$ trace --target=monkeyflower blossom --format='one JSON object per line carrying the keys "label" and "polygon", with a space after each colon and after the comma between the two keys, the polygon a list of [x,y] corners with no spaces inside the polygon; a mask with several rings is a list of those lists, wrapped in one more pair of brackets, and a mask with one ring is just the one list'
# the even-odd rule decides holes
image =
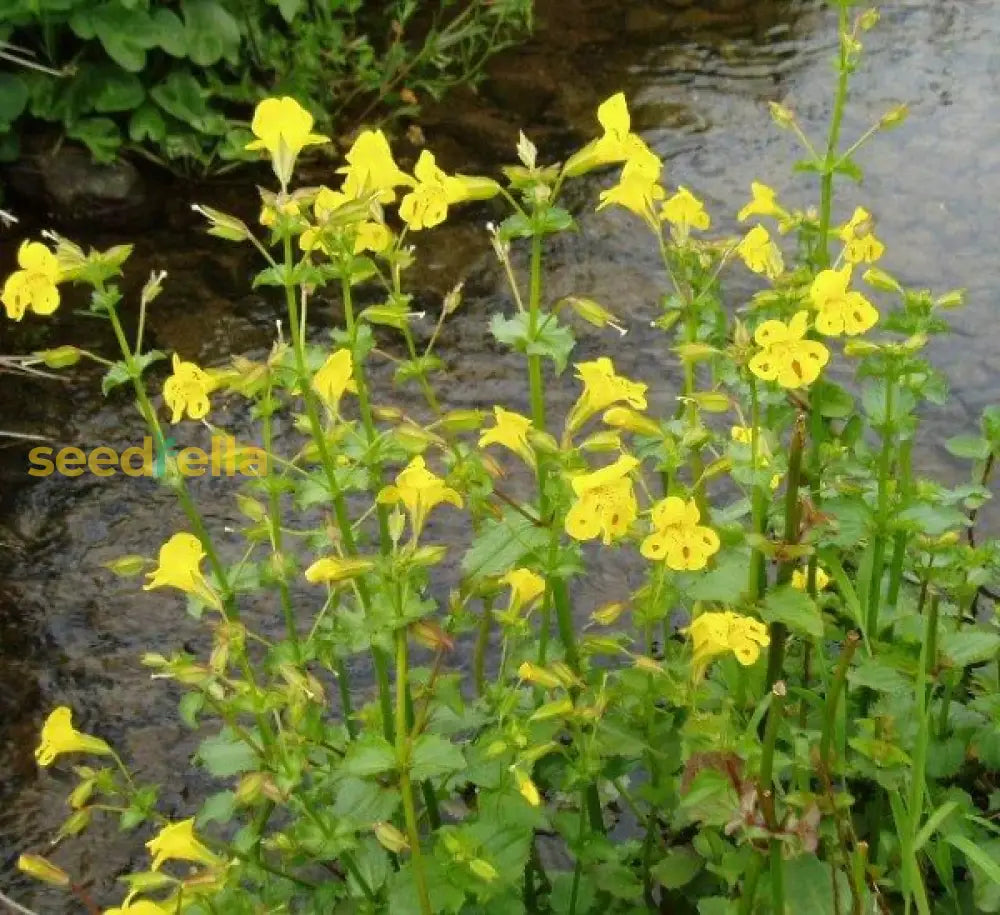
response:
{"label": "monkeyflower blossom", "polygon": [[19,247],[17,257],[18,269],[7,278],[0,296],[8,317],[15,321],[20,321],[28,310],[40,315],[50,315],[56,310],[60,302],[60,294],[57,285],[62,275],[57,256],[42,243],[25,240]]}
{"label": "monkeyflower blossom", "polygon": [[838,233],[840,238],[844,243],[844,257],[849,264],[872,263],[881,258],[885,249],[883,244],[875,235],[873,229],[873,220],[871,214],[862,207],[857,207],[849,221],[840,228]]}
{"label": "monkeyflower blossom", "polygon": [[357,389],[353,374],[354,370],[352,352],[344,347],[332,353],[316,373],[312,380],[313,389],[331,410],[337,411],[344,392],[356,393]]}
{"label": "monkeyflower blossom", "polygon": [[532,426],[531,420],[520,414],[495,405],[494,410],[494,426],[482,432],[477,444],[481,449],[492,444],[502,445],[521,457],[530,467],[535,465],[535,454],[528,440],[528,433]]}
{"label": "monkeyflower blossom", "polygon": [[656,228],[657,224],[654,212],[654,204],[664,198],[665,192],[659,181],[662,165],[658,157],[648,150],[637,154],[625,162],[617,184],[599,194],[598,212],[611,204],[624,207],[646,221],[651,227]]}
{"label": "monkeyflower blossom", "polygon": [[458,492],[445,484],[443,480],[428,470],[423,457],[418,455],[413,458],[397,477],[395,483],[382,488],[378,494],[377,501],[382,504],[402,504],[410,514],[414,535],[418,536],[429,513],[439,504],[447,503],[459,508],[463,506],[463,500]]}
{"label": "monkeyflower blossom", "polygon": [[737,246],[736,251],[744,263],[752,272],[765,275],[770,279],[774,279],[780,275],[784,269],[783,257],[779,248],[772,240],[767,230],[762,226],[758,225],[751,229]]}
{"label": "monkeyflower blossom", "polygon": [[575,177],[602,166],[628,161],[651,151],[637,134],[631,132],[631,119],[624,93],[619,92],[605,100],[597,109],[597,119],[604,131],[602,136],[592,141],[572,156],[565,164],[563,172],[567,177]]}
{"label": "monkeyflower blossom", "polygon": [[337,583],[355,578],[364,573],[374,568],[374,561],[353,557],[323,557],[311,564],[304,573],[306,580],[312,584],[327,583]]}
{"label": "monkeyflower blossom", "polygon": [[468,201],[489,199],[499,193],[500,185],[490,179],[459,175],[449,176],[436,165],[434,154],[423,149],[414,169],[417,184],[401,201],[399,212],[400,218],[414,231],[433,227],[445,221],[449,206]]}
{"label": "monkeyflower blossom", "polygon": [[264,150],[270,155],[274,172],[282,187],[286,188],[291,178],[296,160],[303,147],[330,142],[328,137],[312,133],[314,117],[294,99],[287,97],[265,99],[257,104],[250,128],[257,138],[246,145],[247,150]]}
{"label": "monkeyflower blossom", "polygon": [[567,515],[564,524],[566,532],[575,539],[583,541],[600,537],[605,545],[624,535],[638,515],[638,507],[630,474],[640,464],[637,459],[629,455],[621,455],[615,462],[594,472],[575,475],[571,481],[576,500]]}
{"label": "monkeyflower blossom", "polygon": [[43,767],[49,766],[59,755],[71,753],[86,753],[96,755],[112,755],[112,750],[104,740],[78,731],[72,726],[72,710],[65,706],[60,706],[53,710],[45,721],[41,732],[39,744],[35,750],[36,761]]}
{"label": "monkeyflower blossom", "polygon": [[848,290],[851,279],[852,266],[848,264],[838,270],[828,269],[819,272],[810,286],[809,295],[812,304],[817,312],[815,323],[817,331],[828,336],[837,336],[841,334],[858,335],[872,328],[879,320],[879,312],[860,292]]}
{"label": "monkeyflower blossom", "polygon": [[761,648],[771,644],[767,627],[757,620],[731,612],[704,612],[694,619],[686,630],[691,637],[693,645],[693,659],[692,676],[695,681],[700,681],[713,658],[731,651],[742,665],[749,666],[756,662],[759,657]]}
{"label": "monkeyflower blossom", "polygon": [[336,170],[345,176],[341,192],[346,198],[355,199],[374,193],[376,202],[387,204],[394,202],[396,187],[413,187],[416,182],[399,168],[393,157],[389,143],[381,130],[365,130],[360,133],[345,156],[348,165]]}
{"label": "monkeyflower blossom", "polygon": [[673,495],[660,501],[652,508],[652,520],[653,532],[643,540],[639,552],[650,561],[664,561],[669,569],[679,571],[704,569],[710,558],[720,549],[720,541],[714,530],[699,523],[702,516],[694,499],[687,501]]}
{"label": "monkeyflower blossom", "polygon": [[755,332],[754,339],[760,350],[749,362],[750,371],[759,378],[766,381],[776,381],[780,386],[791,389],[808,386],[816,380],[829,359],[829,350],[819,342],[805,339],[808,328],[808,312],[799,310],[788,323],[777,320],[766,320]]}
{"label": "monkeyflower blossom", "polygon": [[127,901],[120,907],[115,907],[104,911],[103,915],[176,915],[177,909],[176,900],[170,900],[160,903],[145,899],[139,899],[132,901]]}
{"label": "monkeyflower blossom", "polygon": [[759,216],[772,217],[780,219],[787,217],[787,212],[777,204],[775,191],[769,186],[754,180],[751,184],[752,200],[738,212],[738,221],[743,222],[752,216]]}
{"label": "monkeyflower blossom", "polygon": [[210,867],[218,866],[224,863],[223,859],[204,846],[194,833],[195,819],[192,817],[183,821],[169,824],[161,829],[157,835],[145,844],[153,859],[151,870],[156,871],[168,860],[182,860],[203,864]]}
{"label": "monkeyflower blossom", "polygon": [[[804,591],[808,590],[808,570],[804,569],[796,569],[792,574],[790,585],[797,590]],[[817,592],[824,590],[830,583],[830,577],[822,568],[816,567],[815,584]]]}
{"label": "monkeyflower blossom", "polygon": [[545,578],[526,568],[515,568],[508,572],[499,579],[501,583],[511,588],[511,609],[516,611],[525,606],[544,594],[546,587]]}
{"label": "monkeyflower blossom", "polygon": [[686,236],[691,229],[706,230],[710,228],[710,217],[702,202],[686,188],[682,186],[663,204],[661,212],[662,218],[671,224],[681,236]]}
{"label": "monkeyflower blossom", "polygon": [[597,360],[575,364],[576,376],[583,384],[584,390],[570,411],[566,423],[567,430],[571,432],[581,427],[592,415],[618,403],[626,403],[639,411],[647,408],[646,394],[647,384],[633,381],[616,373],[612,360],[608,357],[599,357]]}
{"label": "monkeyflower blossom", "polygon": [[181,420],[186,413],[189,418],[196,420],[204,418],[210,410],[209,394],[216,385],[208,373],[193,362],[184,361],[175,353],[172,360],[173,373],[164,384],[163,393],[164,401],[172,412],[171,423],[175,424]]}
{"label": "monkeyflower blossom", "polygon": [[200,568],[201,561],[206,555],[201,542],[195,535],[183,531],[174,535],[160,547],[157,568],[148,574],[144,590],[150,590],[160,587],[172,587],[194,596],[217,609],[221,609],[221,601],[218,594],[210,587]]}

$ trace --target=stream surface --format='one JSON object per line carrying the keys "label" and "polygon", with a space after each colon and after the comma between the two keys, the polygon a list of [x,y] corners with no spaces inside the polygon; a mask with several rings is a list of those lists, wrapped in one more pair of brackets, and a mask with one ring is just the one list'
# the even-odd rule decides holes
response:
{"label": "stream surface", "polygon": [[[816,201],[809,180],[790,171],[799,154],[792,137],[770,124],[767,101],[789,104],[818,135],[829,115],[835,16],[823,4],[801,0],[620,0],[538,0],[538,33],[530,43],[499,58],[479,96],[459,92],[421,122],[429,145],[448,169],[491,173],[512,159],[519,126],[539,144],[542,158],[558,158],[596,133],[595,106],[615,90],[628,92],[636,128],[667,162],[667,181],[687,185],[704,199],[718,229],[729,230],[754,178],[768,180],[788,201]],[[39,726],[54,705],[70,704],[78,725],[112,741],[148,781],[162,784],[165,813],[184,813],[207,787],[185,768],[198,738],[175,721],[177,693],[138,664],[142,652],[201,645],[201,630],[171,593],[140,591],[141,579],[117,580],[101,564],[127,553],[152,554],[184,521],[170,494],[146,478],[28,478],[26,448],[0,448],[0,887],[43,915],[80,911],[61,896],[20,877],[12,868],[19,849],[42,851],[67,811],[68,770],[40,771],[32,758]],[[968,306],[954,315],[956,332],[932,350],[954,385],[949,406],[929,414],[918,457],[921,468],[957,481],[966,471],[948,460],[943,439],[967,430],[998,392],[995,297],[1000,278],[995,242],[1000,214],[1000,4],[993,0],[889,0],[879,27],[869,36],[843,131],[848,141],[897,102],[911,103],[911,119],[858,154],[864,185],[845,187],[836,215],[842,220],[862,200],[873,212],[888,250],[882,265],[908,285],[968,289]],[[237,351],[260,357],[270,345],[281,303],[249,287],[255,264],[242,249],[204,235],[186,208],[191,196],[254,218],[252,177],[208,190],[169,186],[149,225],[132,233],[76,225],[64,231],[84,244],[138,243],[129,270],[132,289],[154,268],[168,270],[167,287],[149,315],[149,344],[210,365]],[[668,410],[676,389],[673,368],[663,371],[664,338],[649,329],[662,288],[658,255],[638,221],[626,213],[592,211],[607,174],[580,181],[567,198],[579,218],[580,233],[555,240],[547,255],[549,299],[575,291],[611,306],[630,328],[625,341],[590,329],[580,330],[576,359],[611,352],[620,371],[651,383],[654,405]],[[526,406],[522,360],[501,351],[487,332],[488,315],[512,306],[482,226],[499,212],[482,206],[417,239],[422,265],[411,280],[419,304],[436,314],[442,294],[465,278],[466,303],[442,336],[443,397],[450,407]],[[138,417],[123,390],[100,399],[98,374],[80,367],[66,372],[66,383],[3,375],[0,429],[48,436],[60,445],[128,447],[141,437]],[[126,869],[145,869],[144,837],[97,828],[90,839],[56,854],[106,904],[116,899],[112,880]],[[0,324],[0,353],[18,353],[72,341],[111,356],[109,328],[64,308],[51,320]],[[214,531],[241,523],[232,499],[232,479],[198,480],[196,491]],[[584,611],[635,586],[628,563],[598,570],[581,601]],[[240,434],[251,425],[241,405],[223,403],[212,419]],[[757,287],[743,271],[733,270],[727,292],[735,304]],[[314,308],[316,339],[338,306]],[[9,265],[21,232],[5,234],[0,254]],[[196,426],[177,427],[184,444],[206,444]],[[378,371],[376,383],[381,401],[391,397],[389,371]],[[557,403],[568,404],[574,390],[568,374],[558,386]],[[451,529],[444,513],[432,535],[447,543]],[[221,534],[224,551],[236,548],[238,539]]]}

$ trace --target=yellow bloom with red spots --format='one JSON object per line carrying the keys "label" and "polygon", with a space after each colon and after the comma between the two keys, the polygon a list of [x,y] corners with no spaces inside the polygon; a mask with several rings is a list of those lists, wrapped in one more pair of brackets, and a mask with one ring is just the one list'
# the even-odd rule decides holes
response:
{"label": "yellow bloom with red spots", "polygon": [[520,414],[495,405],[494,410],[494,426],[482,432],[478,441],[478,447],[484,448],[492,444],[502,445],[521,457],[530,466],[535,466],[535,454],[528,440],[528,434],[532,426],[531,420]]}
{"label": "yellow bloom with red spots", "polygon": [[639,461],[630,455],[621,455],[614,463],[591,473],[579,474],[572,478],[571,483],[576,499],[566,517],[564,525],[566,532],[575,539],[583,541],[601,537],[605,546],[625,534],[638,515],[638,507],[631,477],[632,471],[639,465]]}
{"label": "yellow bloom with red spots", "polygon": [[873,305],[859,292],[849,290],[853,266],[848,264],[838,270],[828,269],[819,272],[810,286],[809,295],[812,304],[817,312],[815,323],[817,331],[828,336],[837,336],[841,334],[856,335],[866,332],[878,322],[879,314]]}
{"label": "yellow bloom with red spots", "polygon": [[710,558],[720,549],[720,541],[714,530],[699,523],[701,518],[700,511],[694,499],[686,501],[672,495],[660,501],[652,509],[652,519],[653,532],[643,540],[640,551],[643,556],[652,561],[662,561],[671,569],[678,571],[695,571],[704,568]]}
{"label": "yellow bloom with red spots", "polygon": [[28,310],[43,316],[51,314],[56,310],[60,302],[60,294],[57,285],[62,275],[57,257],[42,243],[25,240],[19,247],[17,257],[18,269],[6,279],[0,298],[10,320],[20,321]]}
{"label": "yellow bloom with red spots", "polygon": [[762,226],[758,225],[751,229],[737,246],[736,251],[738,255],[744,263],[752,272],[765,275],[770,279],[774,279],[780,275],[784,269],[783,257],[779,248],[772,240],[767,230]]}
{"label": "yellow bloom with red spots", "polygon": [[663,205],[661,212],[662,218],[671,224],[679,235],[686,236],[691,229],[706,230],[710,228],[711,220],[701,201],[685,187],[681,186]]}
{"label": "yellow bloom with red spots", "polygon": [[567,430],[571,432],[581,427],[592,415],[618,403],[626,403],[635,409],[644,410],[647,406],[646,396],[647,384],[636,382],[616,373],[612,360],[605,356],[593,361],[576,364],[576,376],[583,384],[584,390],[570,411],[566,423]]}
{"label": "yellow bloom with red spots", "polygon": [[872,263],[880,259],[884,253],[884,244],[874,235],[874,222],[870,213],[862,207],[857,207],[849,221],[840,227],[838,234],[840,238],[844,243],[844,258],[849,264]]}
{"label": "yellow bloom with red spots", "polygon": [[175,353],[172,360],[173,373],[164,384],[163,393],[164,401],[171,410],[171,423],[177,424],[185,415],[192,419],[198,420],[204,418],[210,410],[209,394],[217,385],[208,373],[193,362],[184,361]]}
{"label": "yellow bloom with red spots", "polygon": [[488,199],[500,192],[500,186],[490,179],[459,175],[449,176],[436,165],[434,154],[423,149],[414,169],[414,175],[417,181],[416,186],[402,199],[399,210],[400,217],[412,231],[435,227],[446,220],[449,206],[467,201]]}
{"label": "yellow bloom with red spots", "polygon": [[783,387],[793,389],[807,386],[815,382],[829,359],[829,350],[819,342],[806,339],[808,328],[808,312],[798,311],[788,323],[775,320],[765,321],[755,332],[754,339],[760,350],[749,362],[750,371],[759,378],[766,381],[775,381]]}
{"label": "yellow bloom with red spots", "polygon": [[[793,571],[791,579],[791,586],[797,590],[804,591],[808,589],[808,569],[797,569]],[[815,577],[815,586],[817,592],[824,590],[829,584],[831,580],[827,572],[817,566]]]}
{"label": "yellow bloom with red spots", "polygon": [[444,481],[428,470],[423,457],[418,455],[399,473],[394,484],[383,487],[376,499],[381,504],[402,504],[410,514],[414,534],[418,536],[429,513],[439,504],[447,503],[459,508],[463,506],[463,500],[457,491],[446,485]]}
{"label": "yellow bloom with red spots", "polygon": [[755,180],[751,184],[752,200],[738,212],[738,221],[743,222],[752,216],[763,216],[781,219],[787,217],[787,212],[776,203],[776,192],[769,186]]}
{"label": "yellow bloom with red spots", "polygon": [[312,387],[328,407],[335,412],[339,409],[339,403],[345,392],[356,393],[357,389],[354,374],[353,358],[349,349],[341,348],[332,353],[316,373],[312,380]]}
{"label": "yellow bloom with red spots", "polygon": [[602,166],[624,162],[652,153],[642,139],[631,131],[631,119],[624,93],[619,92],[606,99],[597,109],[597,119],[604,131],[602,136],[592,141],[576,153],[566,163],[562,172],[568,177],[575,177]]}
{"label": "yellow bloom with red spots", "polygon": [[207,556],[200,539],[191,533],[181,532],[174,535],[160,548],[157,568],[148,574],[144,590],[149,590],[161,587],[172,587],[198,598],[210,606],[221,609],[221,601],[201,571],[201,561]]}
{"label": "yellow bloom with red spots", "polygon": [[757,620],[731,612],[703,612],[693,620],[687,630],[693,644],[692,677],[696,682],[702,678],[709,664],[715,657],[732,652],[743,666],[750,666],[758,660],[761,648],[771,644],[767,627]]}

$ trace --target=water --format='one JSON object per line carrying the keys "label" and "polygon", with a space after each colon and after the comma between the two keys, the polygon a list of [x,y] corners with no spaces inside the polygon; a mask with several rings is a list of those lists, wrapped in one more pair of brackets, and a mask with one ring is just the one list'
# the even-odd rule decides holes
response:
{"label": "water", "polygon": [[[787,177],[798,152],[791,137],[771,127],[765,103],[775,99],[795,109],[808,129],[826,123],[834,36],[831,13],[818,3],[771,0],[713,0],[610,4],[603,0],[541,0],[537,40],[497,63],[498,80],[478,97],[458,97],[427,120],[424,133],[446,166],[490,170],[512,157],[519,126],[555,158],[593,134],[595,105],[622,87],[630,97],[637,127],[668,163],[668,178],[703,195],[719,227],[728,229],[754,178],[767,178],[788,200],[812,200],[807,179]],[[71,912],[60,895],[38,888],[12,871],[18,849],[42,850],[65,812],[66,777],[37,770],[31,753],[47,710],[62,702],[74,707],[79,724],[113,740],[138,767],[144,780],[163,783],[166,812],[185,810],[202,785],[180,773],[197,740],[173,720],[177,692],[149,678],[137,661],[143,650],[199,645],[199,629],[171,596],[139,592],[137,580],[118,582],[100,564],[128,552],[151,554],[183,521],[169,496],[146,479],[27,478],[22,448],[0,449],[0,884],[41,913]],[[935,346],[934,356],[952,377],[955,395],[946,409],[929,415],[931,438],[919,455],[922,466],[954,476],[964,472],[947,463],[940,441],[965,429],[995,397],[997,378],[990,320],[1000,273],[993,249],[1000,185],[1000,120],[994,116],[1000,84],[1000,6],[990,0],[903,0],[887,4],[882,25],[865,39],[868,53],[844,127],[848,139],[897,102],[912,103],[911,120],[858,154],[865,184],[844,194],[840,216],[861,200],[875,213],[888,253],[882,265],[908,284],[969,289],[969,306],[956,316],[956,335]],[[280,305],[248,286],[254,264],[241,250],[196,233],[175,187],[151,226],[138,233],[134,284],[154,267],[169,270],[167,289],[149,317],[152,344],[209,363],[241,350],[258,355],[268,346]],[[611,347],[620,370],[652,382],[659,405],[671,403],[673,376],[663,377],[661,339],[647,330],[661,285],[656,253],[630,214],[591,212],[604,177],[590,180],[570,198],[580,217],[580,235],[556,241],[550,252],[548,294],[585,293],[611,306],[631,328],[626,347],[594,330],[581,332],[578,356],[591,357]],[[510,307],[501,278],[487,254],[482,224],[493,212],[482,208],[419,243],[424,264],[415,280],[420,302],[433,307],[457,279],[466,278],[466,305],[444,334],[445,396],[451,406],[525,405],[520,361],[498,351],[485,329],[489,312]],[[68,384],[3,376],[0,428],[47,435],[62,444],[128,446],[140,435],[137,418],[122,391],[99,401],[95,373],[75,369]],[[103,902],[115,874],[145,862],[140,838],[99,831],[58,858],[89,880]],[[0,352],[12,353],[72,341],[111,354],[105,326],[63,310],[53,321],[0,326]],[[225,479],[197,485],[213,530],[239,523]],[[631,571],[601,569],[587,601],[621,595]],[[252,188],[234,187],[210,192],[249,217]],[[215,417],[236,430],[247,427],[240,406],[231,403]],[[91,227],[73,237],[99,245],[124,239]],[[728,286],[735,301],[755,287],[737,275]],[[389,397],[385,371],[377,373],[380,396]],[[572,394],[567,383],[557,398],[565,405]],[[455,533],[445,521],[437,536]]]}

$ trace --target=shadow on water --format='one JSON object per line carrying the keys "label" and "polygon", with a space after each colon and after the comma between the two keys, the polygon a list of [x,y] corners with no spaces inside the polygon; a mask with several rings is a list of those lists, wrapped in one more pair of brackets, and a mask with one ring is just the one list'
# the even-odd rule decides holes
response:
{"label": "shadow on water", "polygon": [[[679,0],[609,3],[605,0],[539,0],[539,34],[530,44],[497,60],[479,96],[460,92],[421,121],[428,142],[446,167],[490,171],[511,158],[520,126],[551,156],[558,156],[593,135],[595,105],[614,90],[628,90],[637,128],[666,160],[668,181],[690,186],[705,198],[721,230],[735,228],[731,214],[746,197],[751,179],[769,177],[783,196],[812,193],[805,179],[786,180],[798,150],[770,125],[765,103],[776,99],[794,107],[808,126],[826,121],[833,33],[830,14],[820,3],[801,0]],[[170,496],[148,479],[28,478],[25,449],[6,447],[0,455],[0,884],[43,913],[69,912],[62,898],[22,880],[12,869],[18,849],[42,850],[64,815],[65,776],[38,772],[32,756],[38,725],[54,704],[70,704],[82,727],[97,729],[136,763],[144,780],[164,784],[166,812],[186,811],[195,776],[180,774],[198,739],[175,721],[176,691],[150,680],[137,661],[142,652],[199,645],[200,628],[172,598],[111,577],[101,564],[127,552],[151,554],[182,522]],[[994,399],[996,380],[989,334],[993,289],[1000,279],[992,249],[1000,175],[1000,124],[994,111],[1000,80],[1000,10],[989,0],[898,0],[873,35],[845,130],[850,137],[898,101],[914,102],[911,120],[859,155],[865,186],[845,191],[844,212],[862,198],[876,214],[889,251],[884,266],[910,284],[970,288],[970,306],[957,316],[957,334],[936,348],[936,360],[951,372],[956,396],[949,411],[930,416],[931,441],[921,456],[925,467],[956,476],[940,445]],[[242,250],[202,235],[186,207],[192,189],[169,185],[141,232],[104,231],[92,225],[65,227],[75,239],[98,246],[132,238],[138,243],[129,274],[138,284],[152,268],[168,270],[167,288],[150,315],[151,345],[211,364],[231,352],[264,353],[275,332],[276,301],[249,289],[255,264]],[[592,332],[581,332],[577,356],[591,358],[611,346],[620,370],[650,382],[658,407],[669,407],[676,385],[663,371],[663,340],[648,329],[661,289],[657,255],[629,214],[592,212],[604,176],[572,188],[570,201],[580,217],[580,234],[553,242],[549,255],[548,297],[578,292],[608,303],[631,328],[626,347]],[[419,300],[433,310],[455,281],[466,278],[466,303],[446,329],[444,394],[450,407],[525,406],[520,361],[498,350],[487,331],[487,314],[510,306],[500,277],[488,256],[482,224],[495,213],[484,207],[418,242],[422,266],[414,281]],[[123,390],[99,401],[97,374],[76,369],[67,383],[3,376],[0,428],[49,436],[56,444],[123,448],[136,442],[138,421]],[[0,352],[15,353],[71,341],[110,355],[105,326],[63,308],[54,320],[0,325]],[[139,838],[99,830],[66,861],[104,897],[115,875],[145,862]],[[196,485],[213,531],[239,525],[229,481],[202,479]],[[580,602],[584,613],[636,582],[633,565],[598,568]],[[253,219],[255,194],[250,182],[208,190],[214,204]],[[230,402],[213,417],[237,434],[251,428],[241,405]],[[458,543],[463,533],[442,514],[433,535]],[[314,309],[318,336],[337,304],[327,301]],[[557,406],[569,404],[573,387],[567,377],[554,386]],[[729,288],[736,303],[754,286],[736,275]],[[388,369],[377,371],[377,388],[387,400],[392,385]],[[199,444],[200,431],[181,426],[184,444]],[[236,539],[223,533],[223,550],[235,549]]]}

